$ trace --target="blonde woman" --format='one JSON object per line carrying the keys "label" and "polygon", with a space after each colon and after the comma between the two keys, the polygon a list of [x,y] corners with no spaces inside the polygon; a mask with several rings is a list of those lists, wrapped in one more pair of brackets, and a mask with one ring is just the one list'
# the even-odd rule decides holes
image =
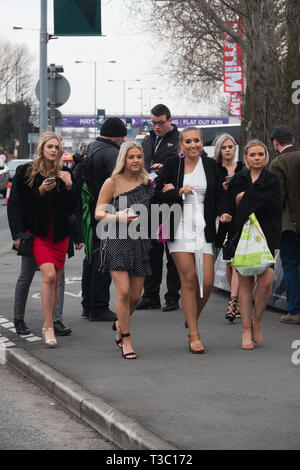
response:
{"label": "blonde woman", "polygon": [[[217,138],[214,143],[215,147],[215,151],[214,155],[219,172],[223,188],[227,193],[229,182],[235,174],[240,172],[244,168],[244,163],[241,161],[235,161],[236,150],[237,150],[235,139],[230,134],[224,133]],[[230,299],[225,317],[228,321],[232,322],[237,318],[241,318],[238,301],[239,289],[239,281],[236,269],[231,266],[231,261],[226,261],[226,275],[230,288]],[[217,246],[222,246],[225,237],[228,229],[227,224],[220,223],[216,242]]]}
{"label": "blonde woman", "polygon": [[[233,213],[230,235],[231,239],[241,231],[250,214],[254,212],[265,236],[269,248],[273,255],[280,244],[281,230],[281,197],[279,180],[277,176],[269,172],[266,168],[269,158],[268,150],[264,143],[259,140],[252,140],[246,145],[244,154],[245,168],[233,177],[229,185],[228,191]],[[261,344],[263,340],[261,328],[261,320],[269,298],[271,294],[274,271],[274,266],[256,277],[252,276],[244,276],[239,273],[239,302],[242,319],[242,349],[251,351],[254,347],[253,343]],[[236,237],[237,242],[240,237]]]}
{"label": "blonde woman", "polygon": [[18,181],[18,190],[22,204],[23,221],[26,232],[34,234],[33,254],[42,275],[41,297],[44,316],[44,324],[42,330],[43,338],[46,345],[53,347],[57,345],[53,325],[53,317],[57,302],[59,290],[59,283],[65,261],[71,227],[68,220],[68,216],[75,206],[77,198],[77,192],[73,182],[70,170],[63,166],[62,157],[63,150],[59,136],[52,132],[45,132],[40,139],[37,150],[37,155],[33,162],[27,164],[22,167]]}
{"label": "blonde woman", "polygon": [[[144,167],[144,154],[140,144],[133,141],[122,144],[112,176],[105,181],[100,191],[95,212],[95,220],[102,221],[101,228],[108,224],[107,238],[105,244],[105,253],[104,270],[109,271],[113,280],[117,294],[116,305],[116,311],[118,319],[113,325],[113,329],[117,331],[116,343],[122,350],[122,354],[125,359],[137,359],[133,348],[130,335],[130,317],[134,311],[140,298],[145,276],[151,274],[149,259],[149,254],[151,247],[151,242],[147,233],[140,231],[140,236],[130,234],[130,224],[136,222],[140,227],[148,225],[148,213],[154,193],[153,187],[150,183],[149,176]],[[101,237],[99,226],[96,233]],[[138,204],[140,210],[135,213]]]}

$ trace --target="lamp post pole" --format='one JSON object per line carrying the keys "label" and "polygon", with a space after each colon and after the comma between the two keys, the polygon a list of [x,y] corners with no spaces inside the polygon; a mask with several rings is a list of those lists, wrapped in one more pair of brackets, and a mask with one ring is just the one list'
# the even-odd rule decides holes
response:
{"label": "lamp post pole", "polygon": [[[97,64],[102,63],[116,63],[116,61],[115,60],[101,61],[91,61],[75,60],[75,63],[78,64],[83,63],[87,63],[94,64],[94,109],[96,120],[97,118]],[[96,124],[95,131],[95,136],[97,132],[97,126]]]}
{"label": "lamp post pole", "polygon": [[41,16],[40,39],[40,134],[48,130],[47,115],[48,88],[47,67],[47,44],[48,40],[47,25],[47,0],[41,0],[40,4],[41,8]]}
{"label": "lamp post pole", "polygon": [[[129,82],[141,82],[141,79],[123,80],[118,80],[110,79],[107,81],[112,82],[122,82],[123,84],[123,115],[125,118],[126,114],[126,83]],[[130,89],[129,87],[128,89]]]}

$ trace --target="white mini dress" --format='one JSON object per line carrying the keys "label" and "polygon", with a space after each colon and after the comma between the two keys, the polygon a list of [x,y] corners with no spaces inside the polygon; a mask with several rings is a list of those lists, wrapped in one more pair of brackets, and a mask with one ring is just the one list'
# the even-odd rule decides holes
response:
{"label": "white mini dress", "polygon": [[212,243],[207,243],[205,237],[204,230],[205,226],[204,213],[204,202],[207,186],[207,181],[201,157],[200,157],[198,162],[192,173],[184,175],[183,186],[190,185],[195,188],[195,193],[185,195],[185,198],[183,202],[183,209],[181,218],[176,231],[174,242],[168,242],[168,248],[170,253],[179,252],[186,252],[195,253],[201,249],[202,253],[213,255]]}

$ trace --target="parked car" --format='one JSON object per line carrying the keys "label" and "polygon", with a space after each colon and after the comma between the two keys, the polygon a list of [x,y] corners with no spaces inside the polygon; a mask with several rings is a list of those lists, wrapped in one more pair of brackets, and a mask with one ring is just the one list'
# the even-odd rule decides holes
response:
{"label": "parked car", "polygon": [[7,164],[9,171],[9,181],[12,181],[16,171],[16,168],[20,165],[22,165],[32,160],[26,159],[11,159]]}
{"label": "parked car", "polygon": [[6,196],[6,192],[9,179],[9,170],[4,160],[4,156],[1,155],[0,158],[0,192],[4,197]]}

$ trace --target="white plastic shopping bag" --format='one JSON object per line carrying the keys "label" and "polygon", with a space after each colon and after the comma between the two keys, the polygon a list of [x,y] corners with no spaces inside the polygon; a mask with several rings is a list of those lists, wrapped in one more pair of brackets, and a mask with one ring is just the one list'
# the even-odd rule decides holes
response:
{"label": "white plastic shopping bag", "polygon": [[236,267],[240,274],[247,276],[252,276],[261,274],[270,266],[276,262],[268,247],[264,234],[254,213],[252,213],[249,217],[248,221],[244,224],[243,228],[232,263],[232,266]]}

